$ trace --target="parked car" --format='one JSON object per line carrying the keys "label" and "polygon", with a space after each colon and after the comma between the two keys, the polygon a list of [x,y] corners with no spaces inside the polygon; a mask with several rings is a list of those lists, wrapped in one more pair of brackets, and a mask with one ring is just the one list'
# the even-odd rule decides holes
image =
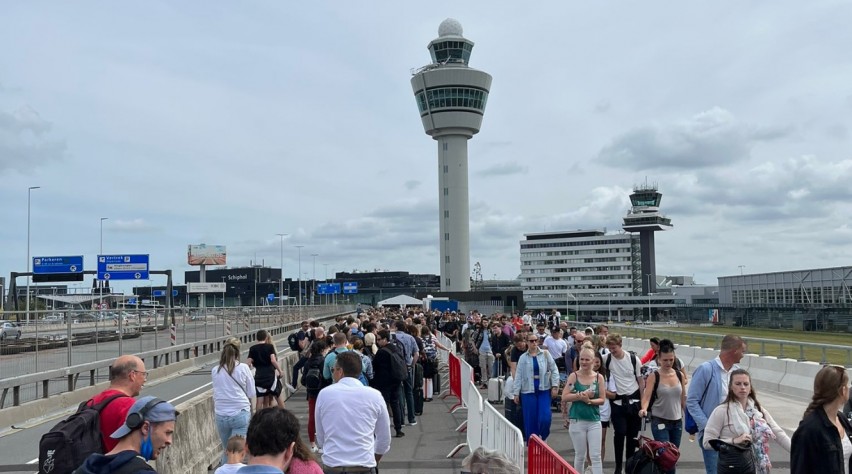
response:
{"label": "parked car", "polygon": [[15,323],[8,321],[0,321],[0,340],[5,340],[8,338],[18,340],[21,338],[22,332],[21,328]]}
{"label": "parked car", "polygon": [[43,320],[46,323],[53,323],[64,322],[65,320],[64,316],[60,313],[52,313],[54,314],[49,314],[44,317]]}

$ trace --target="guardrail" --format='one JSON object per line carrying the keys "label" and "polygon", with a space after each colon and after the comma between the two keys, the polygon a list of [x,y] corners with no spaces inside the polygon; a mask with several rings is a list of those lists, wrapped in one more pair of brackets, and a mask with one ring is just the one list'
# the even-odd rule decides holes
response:
{"label": "guardrail", "polygon": [[[34,399],[45,399],[52,395],[77,389],[84,386],[91,386],[98,383],[98,372],[109,369],[115,358],[108,359],[25,375],[0,379],[0,410],[7,407],[6,400],[11,392],[11,406],[19,406],[26,401],[22,396],[22,391],[29,386],[36,386]],[[243,343],[250,343],[256,332],[251,330],[238,332],[230,336],[220,336],[215,338],[157,349],[136,354],[146,363],[146,367],[155,369],[188,359],[218,352],[229,337],[239,337]],[[273,336],[295,330],[303,319],[315,316],[306,314],[292,314],[280,321],[276,321],[277,326],[267,328]],[[348,309],[338,308],[329,318],[352,311]]]}
{"label": "guardrail", "polygon": [[[524,466],[524,453],[525,449],[523,433],[500,413],[497,410],[490,402],[485,401],[482,406],[482,430],[481,441],[482,445],[491,450],[496,450],[505,454],[519,466]],[[467,429],[470,431],[470,422]]]}
{"label": "guardrail", "polygon": [[[770,339],[742,336],[743,340],[747,342],[749,352],[764,356],[772,356],[780,359],[791,358],[800,361],[810,361],[822,364],[831,363],[852,367],[852,345],[836,345],[774,339]],[[651,337],[668,338],[678,344],[700,347],[719,349],[724,335],[720,334],[680,331],[668,329],[664,327],[652,325],[646,326],[610,325],[610,332],[617,332],[626,337],[632,337],[647,340]]]}

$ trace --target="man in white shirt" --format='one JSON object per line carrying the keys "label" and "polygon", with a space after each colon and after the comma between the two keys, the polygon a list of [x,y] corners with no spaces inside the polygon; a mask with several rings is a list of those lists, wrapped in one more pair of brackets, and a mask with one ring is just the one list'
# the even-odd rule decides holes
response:
{"label": "man in white shirt", "polygon": [[561,331],[558,327],[551,330],[551,335],[544,339],[544,345],[548,350],[555,361],[560,371],[564,371],[565,367],[565,363],[564,356],[568,349],[566,341],[562,338]]}
{"label": "man in white shirt", "polygon": [[323,448],[322,461],[326,468],[346,471],[340,468],[352,468],[360,472],[376,473],[377,464],[390,448],[391,441],[389,416],[386,404],[380,392],[375,389],[365,386],[358,380],[362,370],[361,357],[356,353],[351,351],[339,354],[333,368],[333,376],[334,384],[325,388],[320,392],[316,402],[316,435],[318,445]]}

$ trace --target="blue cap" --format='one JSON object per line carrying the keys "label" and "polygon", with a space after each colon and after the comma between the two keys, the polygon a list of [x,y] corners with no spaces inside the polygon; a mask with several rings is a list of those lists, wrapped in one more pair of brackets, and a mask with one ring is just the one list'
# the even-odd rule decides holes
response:
{"label": "blue cap", "polygon": [[111,434],[110,438],[117,439],[122,438],[141,426],[141,421],[148,421],[152,423],[171,421],[175,420],[179,413],[172,404],[153,396],[147,396],[137,399],[128,411],[124,424]]}

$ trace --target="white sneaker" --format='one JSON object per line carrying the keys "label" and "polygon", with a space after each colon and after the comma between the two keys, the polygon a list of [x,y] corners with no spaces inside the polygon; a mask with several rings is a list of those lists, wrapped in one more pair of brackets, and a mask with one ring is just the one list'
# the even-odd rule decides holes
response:
{"label": "white sneaker", "polygon": [[317,453],[319,450],[318,446],[316,444],[312,444],[310,449],[312,453]]}
{"label": "white sneaker", "polygon": [[297,388],[293,387],[291,384],[287,383],[285,385],[288,390],[292,393],[297,391]]}
{"label": "white sneaker", "polygon": [[591,466],[587,466],[584,471],[584,474],[591,474],[592,472],[592,468]]}

